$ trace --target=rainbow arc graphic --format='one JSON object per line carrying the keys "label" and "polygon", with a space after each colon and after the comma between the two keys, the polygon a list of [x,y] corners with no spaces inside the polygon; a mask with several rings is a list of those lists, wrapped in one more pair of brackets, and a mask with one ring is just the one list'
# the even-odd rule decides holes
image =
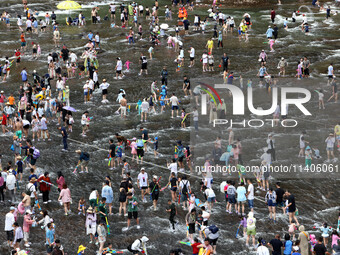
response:
{"label": "rainbow arc graphic", "polygon": [[[198,82],[199,85],[204,86],[212,91],[216,96],[219,101],[220,104],[223,104],[221,99],[219,95],[215,89],[211,86],[207,84],[200,82]],[[208,90],[203,88],[200,88],[200,89],[208,94],[209,94],[213,101],[216,106],[217,106],[217,103],[215,98],[212,93]]]}

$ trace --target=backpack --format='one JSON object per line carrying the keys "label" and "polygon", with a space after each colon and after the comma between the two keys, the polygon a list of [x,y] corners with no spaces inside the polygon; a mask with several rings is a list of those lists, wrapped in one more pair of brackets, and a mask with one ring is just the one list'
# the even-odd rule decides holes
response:
{"label": "backpack", "polygon": [[86,152],[84,152],[83,155],[89,160],[90,159],[90,155]]}
{"label": "backpack", "polygon": [[27,187],[31,184],[30,183],[26,186],[25,193],[29,196],[31,196],[32,192],[32,187],[34,187],[34,184],[33,184],[29,187]]}
{"label": "backpack", "polygon": [[219,230],[219,228],[217,226],[213,225],[212,224],[209,228],[209,231],[214,234],[218,232]]}
{"label": "backpack", "polygon": [[179,157],[184,157],[184,155],[183,148],[184,150],[183,146],[178,146],[177,148],[178,150],[178,154],[177,152],[178,156]]}
{"label": "backpack", "polygon": [[182,184],[183,182],[182,194],[184,195],[188,194],[188,189],[187,188],[188,180],[185,184],[183,180]]}
{"label": "backpack", "polygon": [[138,148],[139,147],[144,147],[144,143],[142,139],[138,139],[136,144]]}
{"label": "backpack", "polygon": [[36,148],[34,148],[33,154],[33,158],[36,159],[38,159],[40,156],[40,151]]}

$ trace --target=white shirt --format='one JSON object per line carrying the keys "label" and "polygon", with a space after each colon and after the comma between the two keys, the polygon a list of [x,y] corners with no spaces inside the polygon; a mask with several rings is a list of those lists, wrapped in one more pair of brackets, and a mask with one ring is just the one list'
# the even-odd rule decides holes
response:
{"label": "white shirt", "polygon": [[216,197],[215,193],[214,192],[211,188],[207,188],[205,191],[206,196],[212,198],[212,197]]}
{"label": "white shirt", "polygon": [[76,54],[72,52],[70,55],[71,63],[73,63],[77,61],[77,55]]}
{"label": "white shirt", "polygon": [[147,111],[149,108],[149,103],[147,101],[143,101],[145,102],[142,102],[141,107],[142,111]]}
{"label": "white shirt", "polygon": [[93,91],[94,87],[94,83],[92,79],[90,80],[89,81],[88,85],[89,89],[92,89]]}
{"label": "white shirt", "polygon": [[89,200],[96,199],[97,199],[97,191],[95,190],[90,193]]}
{"label": "white shirt", "polygon": [[140,186],[141,187],[145,187],[149,186],[147,184],[148,176],[149,175],[145,172],[144,174],[140,173],[139,172],[138,178]]}
{"label": "white shirt", "polygon": [[262,160],[266,162],[266,164],[270,164],[271,162],[271,154],[269,153],[264,153],[261,157]]}
{"label": "white shirt", "polygon": [[328,74],[329,76],[333,75],[333,67],[331,64],[328,68]]}
{"label": "white shirt", "polygon": [[34,194],[36,191],[35,185],[31,183],[28,183],[26,187],[27,190],[31,192],[31,193],[30,197],[33,198],[35,198],[35,195]]}
{"label": "white shirt", "polygon": [[172,104],[172,106],[178,106],[178,98],[176,96],[172,96],[170,99],[170,101]]}
{"label": "white shirt", "polygon": [[11,173],[9,173],[7,177],[6,184],[6,185],[9,190],[14,190],[16,182],[16,177]]}
{"label": "white shirt", "polygon": [[116,68],[117,66],[116,70],[118,71],[121,71],[122,69],[122,62],[123,61],[119,60],[117,62]]}
{"label": "white shirt", "polygon": [[82,116],[81,123],[82,125],[86,125],[87,117],[84,113]]}
{"label": "white shirt", "polygon": [[57,90],[58,89],[63,89],[64,87],[64,82],[62,80],[58,80],[56,83]]}
{"label": "white shirt", "polygon": [[247,199],[250,200],[254,200],[254,188],[253,184],[250,184],[248,187],[247,191],[249,192]]}
{"label": "white shirt", "polygon": [[53,62],[53,57],[52,56],[48,56],[47,59],[48,65],[52,60]]}
{"label": "white shirt", "polygon": [[115,12],[116,6],[114,5],[110,5],[110,8],[111,12]]}
{"label": "white shirt", "polygon": [[208,221],[209,217],[210,217],[210,213],[206,212],[208,211],[203,211],[202,213],[203,221]]}
{"label": "white shirt", "polygon": [[105,82],[103,83],[101,83],[99,87],[103,90],[108,88],[110,85],[109,83]]}
{"label": "white shirt", "polygon": [[143,10],[143,6],[141,5],[139,5],[139,10],[142,11]]}
{"label": "white shirt", "polygon": [[168,168],[172,174],[173,171],[175,174],[176,175],[177,175],[178,169],[177,163],[175,162],[173,163],[171,163],[168,167]]}
{"label": "white shirt", "polygon": [[95,36],[95,42],[98,42],[99,44],[100,38],[98,34]]}
{"label": "white shirt", "polygon": [[93,82],[98,82],[98,74],[99,73],[95,72],[93,74]]}
{"label": "white shirt", "polygon": [[190,50],[190,57],[193,58],[194,58],[195,54],[195,50],[196,49],[192,48]]}
{"label": "white shirt", "polygon": [[202,57],[202,63],[204,64],[208,63],[208,55],[207,54],[203,54]]}
{"label": "white shirt", "polygon": [[187,180],[181,180],[179,184],[179,185],[181,189],[182,190],[184,186],[185,184],[189,193],[190,182]]}
{"label": "white shirt", "polygon": [[31,20],[27,20],[26,23],[26,27],[31,27],[32,25],[32,24]]}
{"label": "white shirt", "polygon": [[83,87],[84,92],[88,92],[89,86],[87,82]]}
{"label": "white shirt", "polygon": [[8,231],[10,231],[14,229],[13,225],[15,221],[13,213],[9,212],[8,212],[5,217],[5,229],[3,230]]}
{"label": "white shirt", "polygon": [[270,255],[269,250],[266,246],[262,246],[262,245],[257,248],[256,255]]}

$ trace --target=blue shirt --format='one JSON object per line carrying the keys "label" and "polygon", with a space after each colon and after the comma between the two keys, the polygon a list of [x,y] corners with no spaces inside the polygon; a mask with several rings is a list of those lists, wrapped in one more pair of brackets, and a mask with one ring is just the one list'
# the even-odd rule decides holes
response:
{"label": "blue shirt", "polygon": [[237,201],[241,202],[242,201],[246,201],[246,192],[247,194],[245,187],[243,186],[239,186],[237,189]]}
{"label": "blue shirt", "polygon": [[24,69],[21,73],[22,79],[22,81],[27,81],[27,73]]}
{"label": "blue shirt", "polygon": [[273,31],[275,31],[271,28],[267,28],[269,29],[266,31],[267,38],[274,36],[273,35]]}
{"label": "blue shirt", "polygon": [[260,75],[260,76],[264,76],[266,72],[266,68],[265,67],[261,67],[259,71]]}
{"label": "blue shirt", "polygon": [[89,40],[91,40],[92,42],[93,35],[94,34],[90,33],[88,35]]}
{"label": "blue shirt", "polygon": [[284,255],[290,255],[292,251],[292,246],[293,244],[291,240],[287,240],[285,243]]}
{"label": "blue shirt", "polygon": [[54,241],[54,230],[52,229],[53,230],[48,229],[46,232],[46,245],[49,245],[48,238],[50,242],[52,244]]}

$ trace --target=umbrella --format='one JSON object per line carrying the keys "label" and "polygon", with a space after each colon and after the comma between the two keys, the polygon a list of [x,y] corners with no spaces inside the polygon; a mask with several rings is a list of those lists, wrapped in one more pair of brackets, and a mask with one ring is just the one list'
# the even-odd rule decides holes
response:
{"label": "umbrella", "polygon": [[78,111],[72,107],[68,106],[64,106],[63,109],[73,112],[74,112]]}
{"label": "umbrella", "polygon": [[169,27],[169,25],[165,23],[164,23],[160,25],[160,28],[163,29],[168,29]]}
{"label": "umbrella", "polygon": [[252,17],[247,13],[246,13],[242,16],[244,17],[248,16],[250,18]]}
{"label": "umbrella", "polygon": [[71,1],[68,0],[64,1],[58,4],[57,7],[58,9],[69,10],[81,9],[81,5],[74,1]]}

